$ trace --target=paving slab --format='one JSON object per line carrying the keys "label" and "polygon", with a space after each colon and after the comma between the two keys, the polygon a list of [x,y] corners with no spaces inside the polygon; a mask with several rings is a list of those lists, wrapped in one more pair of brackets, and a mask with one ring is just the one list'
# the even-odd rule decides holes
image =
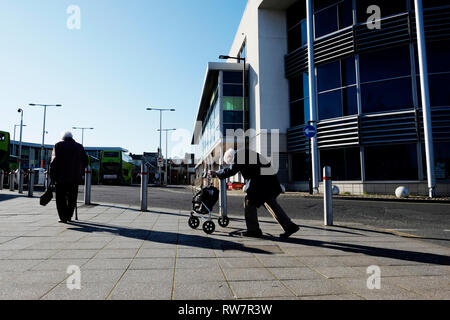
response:
{"label": "paving slab", "polygon": [[[246,228],[242,217],[232,217],[230,228],[219,228],[211,235],[206,235],[201,229],[193,230],[186,225],[189,212],[164,208],[152,208],[151,212],[142,213],[130,206],[105,204],[80,207],[79,214],[82,220],[69,224],[59,224],[54,200],[46,207],[39,206],[37,198],[18,197],[0,202],[0,299],[52,299],[75,300],[134,299],[193,300],[264,299],[288,300],[293,299],[326,300],[390,299],[450,299],[450,252],[447,248],[428,242],[384,232],[369,226],[354,224],[323,227],[320,221],[296,220],[302,230],[288,240],[279,240],[280,227],[271,218],[263,217],[260,222],[265,235],[260,239],[237,236],[236,231]],[[81,289],[70,290],[66,282],[72,276],[66,271],[69,266],[79,266]],[[369,289],[367,282],[372,273],[367,271],[370,265],[380,268],[381,289]]]}

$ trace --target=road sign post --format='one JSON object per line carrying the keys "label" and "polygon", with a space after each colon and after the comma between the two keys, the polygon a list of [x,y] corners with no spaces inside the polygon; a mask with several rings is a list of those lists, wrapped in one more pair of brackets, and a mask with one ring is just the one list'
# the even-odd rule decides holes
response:
{"label": "road sign post", "polygon": [[[317,134],[317,130],[314,126],[310,125],[307,125],[304,130],[304,133],[306,137],[310,139],[309,144],[309,154],[311,166],[314,166],[313,165],[312,160],[312,150],[311,145],[312,147],[312,143],[311,139],[313,139]],[[314,193],[313,186],[313,179],[312,175],[310,175],[309,180],[309,193],[312,195]],[[314,169],[311,167],[311,171],[312,170]]]}

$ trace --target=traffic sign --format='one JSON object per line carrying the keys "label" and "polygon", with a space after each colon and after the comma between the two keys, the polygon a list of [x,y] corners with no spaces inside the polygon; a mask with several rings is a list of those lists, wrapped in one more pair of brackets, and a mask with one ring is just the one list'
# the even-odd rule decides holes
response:
{"label": "traffic sign", "polygon": [[306,137],[310,138],[314,138],[317,134],[317,130],[314,126],[308,125],[307,125],[304,130],[304,133]]}
{"label": "traffic sign", "polygon": [[163,166],[163,158],[162,157],[158,157],[158,166],[161,167]]}

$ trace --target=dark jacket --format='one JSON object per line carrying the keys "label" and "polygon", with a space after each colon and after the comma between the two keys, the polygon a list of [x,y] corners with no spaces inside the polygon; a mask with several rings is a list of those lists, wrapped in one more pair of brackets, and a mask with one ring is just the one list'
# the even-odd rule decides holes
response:
{"label": "dark jacket", "polygon": [[233,176],[240,172],[245,180],[250,180],[250,185],[247,191],[247,196],[248,200],[254,203],[258,207],[259,207],[270,199],[278,197],[283,192],[276,174],[268,174],[262,172],[262,168],[270,168],[271,165],[267,161],[261,154],[248,150],[239,150],[235,156],[233,163],[230,167],[217,172],[217,176],[222,180]]}
{"label": "dark jacket", "polygon": [[68,138],[63,141],[57,143],[54,148],[50,168],[50,173],[52,180],[58,184],[81,184],[84,171],[88,164],[88,157],[82,145],[76,142],[72,138]]}

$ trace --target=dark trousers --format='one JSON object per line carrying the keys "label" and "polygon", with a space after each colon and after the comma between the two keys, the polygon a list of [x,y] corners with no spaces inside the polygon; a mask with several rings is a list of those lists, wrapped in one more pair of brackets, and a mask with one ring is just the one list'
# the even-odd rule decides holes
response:
{"label": "dark trousers", "polygon": [[58,214],[61,221],[67,221],[72,219],[75,208],[77,204],[78,190],[78,184],[56,184],[56,202]]}
{"label": "dark trousers", "polygon": [[[275,219],[281,226],[285,232],[293,224],[292,220],[289,218],[285,212],[277,202],[275,198],[273,198],[268,200],[263,204],[268,211]],[[257,206],[246,198],[245,199],[245,218],[248,231],[255,231],[260,230],[257,214]]]}

